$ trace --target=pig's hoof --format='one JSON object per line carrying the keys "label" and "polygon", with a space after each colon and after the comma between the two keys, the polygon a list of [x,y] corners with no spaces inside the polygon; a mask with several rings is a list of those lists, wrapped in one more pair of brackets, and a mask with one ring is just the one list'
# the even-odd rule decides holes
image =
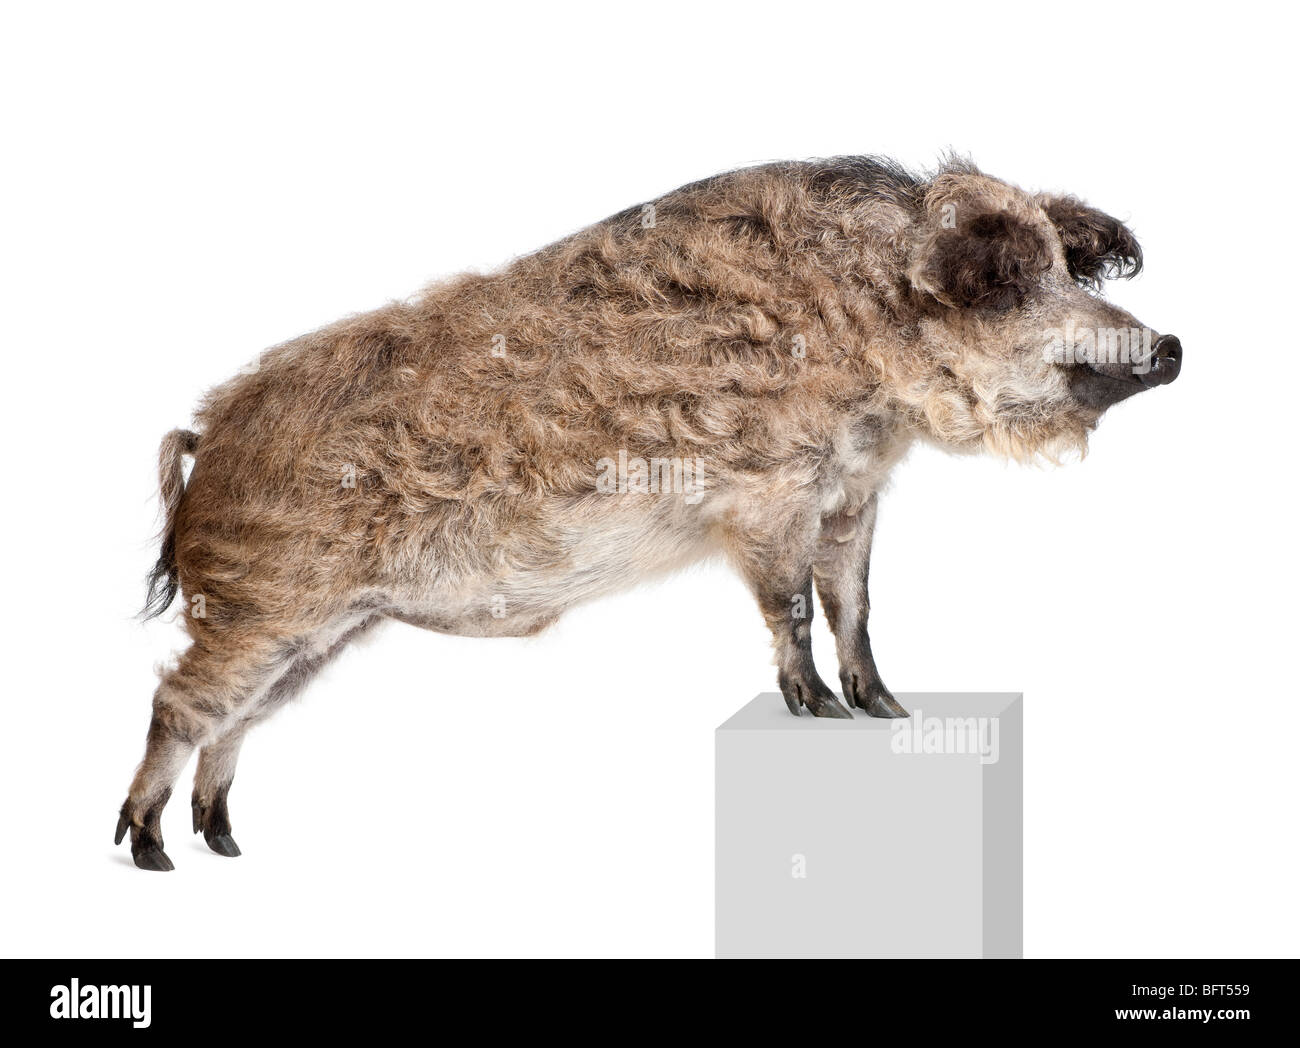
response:
{"label": "pig's hoof", "polygon": [[235,857],[241,854],[239,847],[228,833],[210,836],[205,835],[205,839],[210,849],[218,854],[229,857]]}
{"label": "pig's hoof", "polygon": [[876,718],[906,718],[910,715],[881,684],[864,689],[856,689],[850,701],[854,706],[863,710],[868,716]]}
{"label": "pig's hoof", "polygon": [[910,713],[904,708],[891,696],[886,693],[873,695],[868,701],[866,705],[862,707],[868,716],[876,718],[910,718]]}
{"label": "pig's hoof", "polygon": [[146,870],[164,872],[174,870],[174,865],[165,853],[160,847],[149,847],[144,850],[137,852],[133,849],[133,861],[137,867]]}
{"label": "pig's hoof", "polygon": [[842,719],[853,719],[852,713],[832,695],[826,698],[809,700],[806,704],[815,717],[822,717]]}
{"label": "pig's hoof", "polygon": [[192,825],[194,833],[202,833],[209,848],[215,853],[228,857],[240,856],[241,852],[232,836],[226,799],[228,787],[219,792],[210,804],[205,805],[201,803],[197,792],[192,795]]}
{"label": "pig's hoof", "polygon": [[164,851],[159,825],[161,812],[167,800],[165,796],[145,812],[141,825],[136,825],[129,813],[132,809],[130,798],[123,804],[116,827],[114,843],[119,845],[130,833],[130,844],[134,865],[144,870],[164,872],[174,870],[174,865]]}
{"label": "pig's hoof", "polygon": [[800,707],[807,707],[814,717],[852,719],[852,714],[825,685],[818,681],[820,687],[810,686],[802,681],[782,679],[780,684],[783,697],[790,712],[796,716],[800,716]]}
{"label": "pig's hoof", "polygon": [[841,678],[845,699],[849,706],[861,709],[869,716],[877,718],[905,718],[911,716],[894,698],[887,688],[873,674],[861,675],[848,671],[841,671]]}

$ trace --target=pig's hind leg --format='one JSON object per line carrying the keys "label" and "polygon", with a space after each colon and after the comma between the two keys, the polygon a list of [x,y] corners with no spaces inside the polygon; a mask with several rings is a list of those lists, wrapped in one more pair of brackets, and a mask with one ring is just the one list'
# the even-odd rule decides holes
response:
{"label": "pig's hind leg", "polygon": [[191,800],[193,833],[202,833],[210,849],[221,855],[233,857],[242,854],[233,838],[228,802],[240,749],[249,729],[267,718],[301,692],[312,679],[352,641],[379,621],[378,616],[370,616],[336,631],[325,641],[301,646],[287,660],[285,669],[248,710],[243,711],[225,733],[200,749]]}
{"label": "pig's hind leg", "polygon": [[241,709],[283,669],[284,646],[271,638],[228,637],[221,634],[208,634],[195,641],[163,675],[153,700],[153,712],[147,735],[145,755],[136,772],[120,812],[114,843],[120,843],[129,831],[133,861],[141,869],[163,871],[174,869],[164,850],[159,820],[180,772],[196,747],[207,745],[223,735]]}

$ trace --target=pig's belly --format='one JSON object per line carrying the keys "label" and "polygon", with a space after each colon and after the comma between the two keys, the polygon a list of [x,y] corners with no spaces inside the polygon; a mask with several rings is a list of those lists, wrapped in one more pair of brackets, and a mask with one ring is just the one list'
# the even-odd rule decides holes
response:
{"label": "pig's belly", "polygon": [[386,613],[399,621],[444,633],[471,636],[524,636],[536,634],[578,604],[669,573],[720,552],[718,543],[706,529],[682,526],[683,521],[649,521],[643,520],[565,533],[562,542],[568,554],[552,563],[529,567],[508,566],[437,583],[402,597],[393,595]]}

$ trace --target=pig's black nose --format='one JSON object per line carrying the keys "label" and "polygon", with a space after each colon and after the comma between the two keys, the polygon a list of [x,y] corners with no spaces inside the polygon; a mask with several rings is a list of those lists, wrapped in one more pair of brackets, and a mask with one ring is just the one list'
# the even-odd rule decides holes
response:
{"label": "pig's black nose", "polygon": [[1149,371],[1137,376],[1144,385],[1150,387],[1171,383],[1178,377],[1181,368],[1182,350],[1180,341],[1175,335],[1162,335],[1157,339],[1152,348]]}

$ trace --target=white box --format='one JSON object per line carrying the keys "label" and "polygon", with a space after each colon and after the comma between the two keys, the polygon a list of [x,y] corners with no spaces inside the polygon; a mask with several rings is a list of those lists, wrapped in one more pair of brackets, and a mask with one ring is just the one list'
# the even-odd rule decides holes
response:
{"label": "white box", "polygon": [[912,714],[911,719],[877,720],[856,711],[853,721],[791,716],[778,693],[760,694],[716,730],[716,953],[719,958],[813,958],[1014,957],[1022,956],[1022,697],[1018,694],[901,694],[896,697]]}

